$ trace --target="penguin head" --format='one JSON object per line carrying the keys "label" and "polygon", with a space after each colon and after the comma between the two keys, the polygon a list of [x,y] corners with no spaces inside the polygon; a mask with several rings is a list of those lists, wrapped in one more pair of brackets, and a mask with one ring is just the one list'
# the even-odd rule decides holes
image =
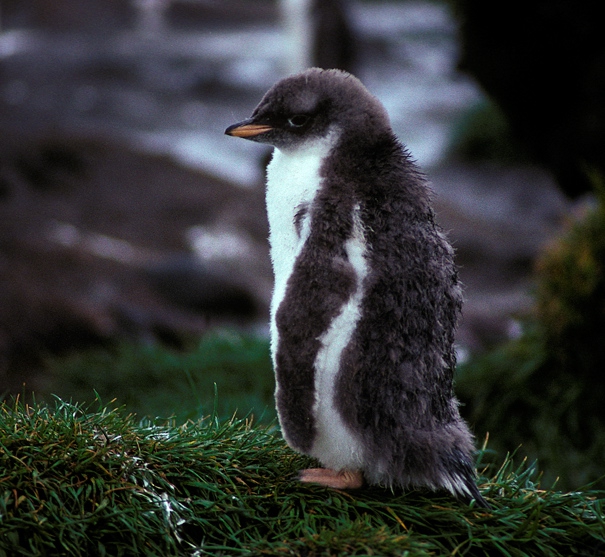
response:
{"label": "penguin head", "polygon": [[358,79],[346,72],[339,70],[325,70],[317,68],[313,68],[286,78],[276,83],[264,96],[250,118],[228,127],[225,134],[271,145],[283,150],[295,150],[311,142],[323,139],[333,134],[361,134],[368,136],[390,128],[388,116],[383,106],[363,85]]}

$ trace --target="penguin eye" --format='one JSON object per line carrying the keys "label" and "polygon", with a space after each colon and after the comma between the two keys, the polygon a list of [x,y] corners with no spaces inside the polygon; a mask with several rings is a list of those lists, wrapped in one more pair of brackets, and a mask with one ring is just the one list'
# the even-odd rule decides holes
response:
{"label": "penguin eye", "polygon": [[302,114],[298,114],[291,117],[287,119],[288,125],[294,128],[298,128],[302,127],[306,124],[307,124],[309,120],[309,116]]}

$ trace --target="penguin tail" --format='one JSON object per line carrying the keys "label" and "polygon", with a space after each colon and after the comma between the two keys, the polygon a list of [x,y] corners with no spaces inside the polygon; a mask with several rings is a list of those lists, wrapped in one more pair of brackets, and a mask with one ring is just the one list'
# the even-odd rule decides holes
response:
{"label": "penguin tail", "polygon": [[475,505],[481,508],[488,510],[492,509],[491,505],[487,502],[481,494],[473,477],[465,482],[463,490],[457,491],[454,495],[460,500],[468,504],[473,500],[475,501]]}
{"label": "penguin tail", "polygon": [[468,504],[474,499],[476,506],[489,510],[492,508],[488,502],[482,496],[477,486],[476,479],[476,474],[473,466],[469,459],[464,455],[455,451],[457,454],[450,456],[448,464],[450,464],[445,475],[443,486],[447,489],[458,499]]}

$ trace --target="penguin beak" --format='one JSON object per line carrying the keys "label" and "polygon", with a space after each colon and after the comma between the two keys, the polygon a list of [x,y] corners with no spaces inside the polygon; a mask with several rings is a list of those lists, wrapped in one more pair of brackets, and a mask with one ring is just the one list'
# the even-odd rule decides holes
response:
{"label": "penguin beak", "polygon": [[230,126],[225,130],[225,134],[236,137],[247,138],[251,138],[269,131],[273,129],[273,127],[267,124],[256,124],[252,119],[248,119],[239,123],[234,124]]}

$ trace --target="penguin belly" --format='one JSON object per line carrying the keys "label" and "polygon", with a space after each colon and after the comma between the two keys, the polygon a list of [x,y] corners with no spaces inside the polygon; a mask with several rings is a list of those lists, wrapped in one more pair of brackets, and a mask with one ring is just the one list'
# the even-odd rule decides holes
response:
{"label": "penguin belly", "polygon": [[[321,188],[320,168],[334,143],[334,134],[328,137],[292,154],[276,149],[267,170],[267,211],[270,228],[269,236],[274,274],[274,288],[270,312],[271,350],[274,367],[277,367],[276,357],[282,341],[276,319],[277,313],[287,293],[288,282],[293,272],[296,261],[308,238],[311,230],[311,206]],[[359,312],[362,296],[362,284],[367,271],[364,255],[366,247],[357,207],[353,215],[353,231],[345,246],[346,257],[356,273],[356,288],[325,332],[321,332],[319,338],[321,345],[314,362],[314,384],[307,386],[315,392],[312,414],[316,434],[310,449],[304,452],[318,459],[323,465],[337,469],[359,469],[362,459],[361,443],[343,421],[334,401],[336,379],[339,372],[341,355],[348,344],[360,316]],[[284,438],[289,445],[296,450],[301,450],[292,440],[278,406],[278,417]],[[277,401],[282,387],[277,376],[275,395]]]}
{"label": "penguin belly", "polygon": [[353,236],[345,243],[345,249],[349,263],[354,267],[356,278],[356,288],[328,329],[320,338],[322,346],[315,361],[315,405],[313,411],[317,434],[309,455],[316,458],[326,467],[336,470],[359,470],[364,468],[364,453],[361,442],[352,430],[345,423],[335,403],[335,387],[338,375],[342,372],[340,363],[342,354],[350,342],[361,314],[360,310],[363,297],[363,282],[368,272],[367,263],[365,259],[366,245],[359,216],[359,208],[355,207],[353,214]]}

